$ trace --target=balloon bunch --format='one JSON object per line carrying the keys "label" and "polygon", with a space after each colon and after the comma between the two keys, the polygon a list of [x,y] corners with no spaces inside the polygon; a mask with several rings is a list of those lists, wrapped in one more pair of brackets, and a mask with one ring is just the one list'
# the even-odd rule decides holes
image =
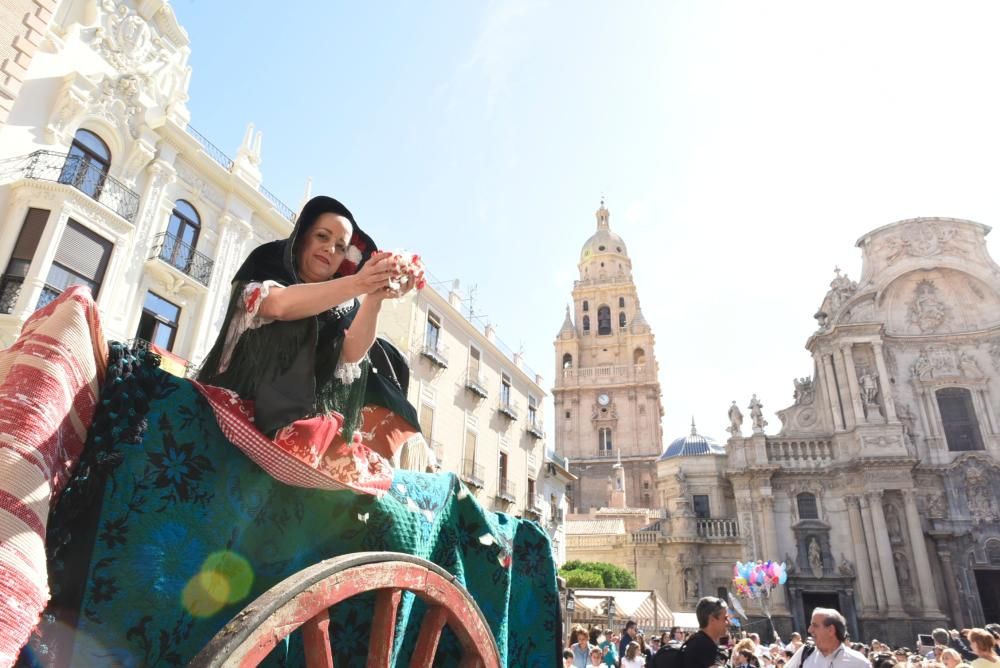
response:
{"label": "balloon bunch", "polygon": [[775,586],[784,584],[787,580],[787,573],[786,564],[772,561],[758,561],[756,562],[736,562],[733,569],[734,574],[732,585],[737,595],[747,598],[762,598],[767,597]]}

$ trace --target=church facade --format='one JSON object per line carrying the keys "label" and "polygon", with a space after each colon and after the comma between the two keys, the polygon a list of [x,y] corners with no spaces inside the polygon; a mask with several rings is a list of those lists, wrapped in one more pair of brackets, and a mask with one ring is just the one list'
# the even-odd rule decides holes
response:
{"label": "church facade", "polygon": [[654,463],[662,450],[662,403],[652,330],[642,314],[625,241],[609,227],[609,212],[602,202],[596,213],[596,231],[581,248],[579,275],[572,293],[573,307],[567,307],[564,322],[555,340],[556,380],[553,392],[555,414],[552,421],[556,453],[571,459],[577,480],[572,487],[571,509],[579,514],[606,505],[615,480],[614,464],[619,456],[624,470],[624,490],[633,506],[656,507]]}
{"label": "church facade", "polygon": [[[818,328],[805,344],[814,359],[812,375],[794,380],[794,405],[777,412],[783,424],[776,435],[766,434],[758,399],[730,408],[730,437],[724,445],[693,432],[671,443],[656,464],[657,492],[663,510],[641,529],[605,539],[617,548],[600,548],[592,535],[581,541],[568,526],[568,559],[588,559],[590,552],[636,571],[640,587],[659,588],[673,610],[689,610],[700,595],[726,593],[735,560],[770,559],[789,562],[790,579],[769,603],[779,631],[804,630],[812,607],[836,607],[845,613],[852,636],[906,645],[935,626],[969,627],[1000,619],[1000,389],[1000,269],[986,251],[987,226],[957,219],[925,218],[895,222],[864,235],[857,243],[863,254],[862,273],[856,283],[838,272],[816,315]],[[763,613],[756,603],[746,606],[751,617]]]}

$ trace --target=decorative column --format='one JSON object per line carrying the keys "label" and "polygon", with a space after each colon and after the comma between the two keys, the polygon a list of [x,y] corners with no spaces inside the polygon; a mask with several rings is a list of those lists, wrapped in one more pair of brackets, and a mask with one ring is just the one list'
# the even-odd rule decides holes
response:
{"label": "decorative column", "polygon": [[914,490],[905,488],[902,493],[906,518],[911,546],[918,577],[922,585],[919,589],[925,615],[939,615],[935,588],[924,537],[916,505]]}
{"label": "decorative column", "polygon": [[857,423],[856,415],[852,410],[850,391],[846,386],[847,382],[847,369],[841,349],[834,349],[832,356],[832,361],[837,373],[838,385],[838,395],[840,400],[840,404],[843,408],[843,415],[845,422],[845,429],[852,429]]}
{"label": "decorative column", "polygon": [[875,545],[875,532],[872,518],[871,505],[865,496],[858,497],[860,507],[862,511],[862,524],[864,531],[862,541],[867,552],[878,610],[883,613],[888,608],[884,583],[882,577],[881,567],[877,549]]}
{"label": "decorative column", "polygon": [[843,420],[843,416],[840,406],[840,400],[835,381],[835,375],[833,370],[832,357],[826,354],[821,354],[825,381],[827,390],[828,400],[833,417],[833,421],[836,431],[844,431],[846,428]]}
{"label": "decorative column", "polygon": [[882,502],[883,491],[871,491],[866,493],[872,517],[875,540],[882,574],[889,614],[902,614],[902,600],[894,564],[892,549],[889,540]]}
{"label": "decorative column", "polygon": [[883,351],[883,345],[881,341],[872,342],[879,379],[879,389],[886,415],[887,421],[891,423],[898,420],[892,394],[889,388],[889,377],[886,366]]}
{"label": "decorative column", "polygon": [[859,498],[853,495],[845,497],[848,513],[851,537],[854,550],[855,568],[862,608],[866,612],[879,608],[879,603],[870,565],[862,522]]}
{"label": "decorative column", "polygon": [[856,370],[852,353],[853,344],[848,343],[843,345],[841,350],[847,374],[848,385],[850,390],[852,404],[857,423],[866,421],[860,393],[860,387],[858,382]]}
{"label": "decorative column", "polygon": [[[760,504],[762,519],[763,537],[766,553],[764,556],[766,559],[775,560],[779,559],[778,555],[777,540],[775,528],[774,513],[774,497],[769,493],[761,495]],[[784,603],[782,594],[783,588],[775,588],[772,593],[772,598],[776,604],[781,605]]]}
{"label": "decorative column", "polygon": [[957,590],[956,583],[957,578],[954,572],[950,551],[945,547],[938,545],[937,547],[939,559],[942,566],[942,576],[945,583],[946,593],[950,610],[950,616],[952,623],[952,628],[962,628],[966,625],[964,619],[960,598]]}

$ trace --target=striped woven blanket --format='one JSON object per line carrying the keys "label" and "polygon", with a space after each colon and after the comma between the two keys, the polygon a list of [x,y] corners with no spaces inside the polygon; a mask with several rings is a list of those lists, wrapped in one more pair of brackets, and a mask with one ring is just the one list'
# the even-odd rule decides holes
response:
{"label": "striped woven blanket", "polygon": [[77,286],[66,291],[60,298],[30,316],[14,346],[0,352],[0,665],[11,665],[36,624],[48,598],[45,545],[49,508],[58,496],[79,459],[94,412],[107,358],[107,348],[93,301],[87,289]]}

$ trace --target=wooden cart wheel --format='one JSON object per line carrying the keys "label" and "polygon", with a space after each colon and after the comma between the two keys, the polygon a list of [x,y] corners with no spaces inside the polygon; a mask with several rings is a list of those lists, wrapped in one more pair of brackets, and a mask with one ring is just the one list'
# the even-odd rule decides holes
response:
{"label": "wooden cart wheel", "polygon": [[393,552],[366,552],[326,560],[296,573],[270,589],[237,614],[192,660],[191,667],[235,667],[256,666],[285,638],[302,626],[306,665],[310,668],[334,668],[329,631],[329,608],[358,594],[375,591],[376,596],[367,663],[367,668],[387,668],[391,663],[397,611],[404,591],[412,592],[426,603],[428,608],[419,631],[410,665],[419,668],[431,668],[443,628],[448,625],[457,637],[462,651],[460,668],[500,668],[498,647],[476,603],[454,577],[435,564],[417,557]]}

